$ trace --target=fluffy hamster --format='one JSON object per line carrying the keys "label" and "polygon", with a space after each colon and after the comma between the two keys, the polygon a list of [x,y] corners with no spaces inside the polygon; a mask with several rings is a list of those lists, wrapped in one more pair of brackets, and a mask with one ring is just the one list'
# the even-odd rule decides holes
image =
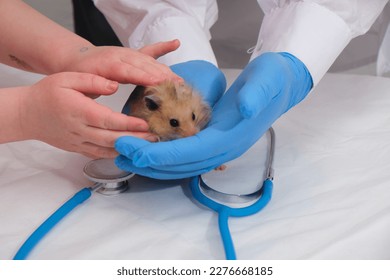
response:
{"label": "fluffy hamster", "polygon": [[167,81],[156,86],[151,86],[147,87],[137,86],[130,96],[129,101],[130,110],[129,115],[144,119],[149,125],[149,131],[158,136],[160,141],[166,141],[191,136],[199,132],[209,121],[211,114],[211,107],[202,99],[201,95],[186,84],[180,84],[175,82]]}
{"label": "fluffy hamster", "polygon": [[[137,86],[130,96],[129,101],[129,115],[144,119],[149,125],[149,131],[158,136],[160,141],[167,141],[194,135],[204,128],[210,119],[211,115],[211,107],[202,99],[201,95],[186,84],[180,84],[169,81],[167,81],[159,85],[146,87]],[[214,169],[221,171],[226,170],[226,165],[222,165]]]}

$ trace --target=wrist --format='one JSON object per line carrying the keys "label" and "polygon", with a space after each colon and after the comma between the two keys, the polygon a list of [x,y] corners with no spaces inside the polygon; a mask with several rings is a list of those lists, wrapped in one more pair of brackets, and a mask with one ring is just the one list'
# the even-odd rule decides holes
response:
{"label": "wrist", "polygon": [[36,115],[40,110],[37,105],[32,102],[33,98],[32,90],[32,86],[26,86],[18,88],[19,101],[18,102],[18,118],[19,122],[18,125],[20,133],[21,140],[27,140],[36,139],[36,137],[32,132],[37,131],[41,130],[36,126],[38,125],[33,121],[36,119]]}
{"label": "wrist", "polygon": [[294,85],[294,92],[297,92],[297,94],[296,99],[302,100],[308,93],[312,89],[313,85],[313,80],[311,75],[308,69],[304,63],[299,59],[295,56],[287,52],[280,52],[278,54],[285,58],[286,62],[290,65],[291,72],[293,73]]}
{"label": "wrist", "polygon": [[59,46],[54,47],[59,51],[55,52],[56,59],[51,60],[54,61],[49,68],[49,72],[45,74],[52,74],[62,72],[70,72],[75,71],[74,67],[80,60],[90,49],[96,47],[88,41],[81,38],[82,39],[70,44],[63,44]]}
{"label": "wrist", "polygon": [[30,139],[25,130],[25,127],[29,125],[25,123],[31,118],[25,118],[26,114],[25,102],[27,87],[16,87],[12,88],[6,88],[0,89],[0,104],[6,105],[1,108],[0,113],[0,125],[1,129],[0,138],[0,143],[5,143],[9,142],[20,141]]}

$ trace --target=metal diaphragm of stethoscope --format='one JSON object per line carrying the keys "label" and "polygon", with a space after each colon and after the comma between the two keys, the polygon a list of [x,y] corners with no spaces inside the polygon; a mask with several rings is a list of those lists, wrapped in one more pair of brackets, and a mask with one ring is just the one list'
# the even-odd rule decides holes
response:
{"label": "metal diaphragm of stethoscope", "polygon": [[127,181],[136,174],[124,171],[118,168],[115,164],[113,160],[109,159],[96,159],[88,162],[84,167],[83,171],[85,176],[90,180],[96,183],[90,187],[92,190],[104,195],[115,195],[124,192],[128,189]]}
{"label": "metal diaphragm of stethoscope", "polygon": [[[226,259],[235,259],[236,257],[233,243],[228,226],[228,217],[241,217],[255,214],[265,207],[271,198],[273,185],[273,161],[275,146],[275,135],[274,131],[271,127],[268,131],[269,138],[268,142],[263,136],[254,146],[259,144],[266,147],[261,154],[265,157],[265,169],[262,175],[258,168],[256,173],[251,171],[260,166],[258,162],[247,162],[251,160],[246,155],[252,155],[254,147],[247,151],[244,155],[237,159],[228,163],[228,171],[212,171],[208,173],[191,178],[190,183],[191,192],[196,200],[205,206],[217,212],[219,228],[225,251]],[[92,192],[97,192],[104,195],[116,195],[128,189],[128,181],[134,174],[119,169],[111,159],[99,159],[90,161],[86,164],[83,171],[85,176],[94,183],[92,186],[86,187],[79,191],[58,209],[35,230],[20,248],[13,259],[25,259],[43,237],[60,221],[68,214],[79,205],[91,197]],[[247,181],[245,187],[242,183],[242,178],[236,181],[229,177],[238,178],[237,172],[242,172],[247,170],[247,177],[252,177],[252,181]],[[259,159],[259,155],[251,158]],[[225,177],[225,181],[221,180]]]}

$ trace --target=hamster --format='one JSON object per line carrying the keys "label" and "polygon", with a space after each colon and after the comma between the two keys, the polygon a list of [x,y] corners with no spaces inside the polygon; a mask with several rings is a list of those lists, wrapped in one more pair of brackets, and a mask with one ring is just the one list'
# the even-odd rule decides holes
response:
{"label": "hamster", "polygon": [[[129,107],[129,115],[143,119],[148,123],[150,132],[158,136],[159,141],[167,141],[185,137],[191,136],[197,133],[206,126],[210,119],[211,115],[211,107],[203,100],[202,96],[187,84],[181,84],[170,81],[166,81],[156,86],[148,86],[150,87],[137,86],[130,96],[128,101]],[[226,169],[226,165],[222,165],[214,169],[217,171],[222,171]]]}
{"label": "hamster", "polygon": [[158,136],[159,141],[167,141],[194,135],[204,128],[209,121],[211,116],[211,108],[202,98],[202,96],[191,87],[186,84],[169,81],[166,81],[156,86],[143,87],[138,85],[129,97],[129,115],[143,119],[148,123],[150,132]]}

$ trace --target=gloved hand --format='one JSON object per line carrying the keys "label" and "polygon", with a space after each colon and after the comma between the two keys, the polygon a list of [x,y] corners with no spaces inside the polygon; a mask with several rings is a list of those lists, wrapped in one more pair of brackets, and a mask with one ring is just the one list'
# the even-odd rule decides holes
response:
{"label": "gloved hand", "polygon": [[302,100],[312,88],[312,79],[305,65],[293,55],[286,53],[266,53],[250,62],[226,93],[214,107],[212,117],[208,127],[194,136],[167,142],[151,143],[141,139],[122,137],[116,141],[115,148],[123,155],[116,159],[117,165],[121,168],[144,176],[162,179],[171,179],[184,178],[205,173],[226,162],[238,157],[251,147],[268,129],[280,116]]}

